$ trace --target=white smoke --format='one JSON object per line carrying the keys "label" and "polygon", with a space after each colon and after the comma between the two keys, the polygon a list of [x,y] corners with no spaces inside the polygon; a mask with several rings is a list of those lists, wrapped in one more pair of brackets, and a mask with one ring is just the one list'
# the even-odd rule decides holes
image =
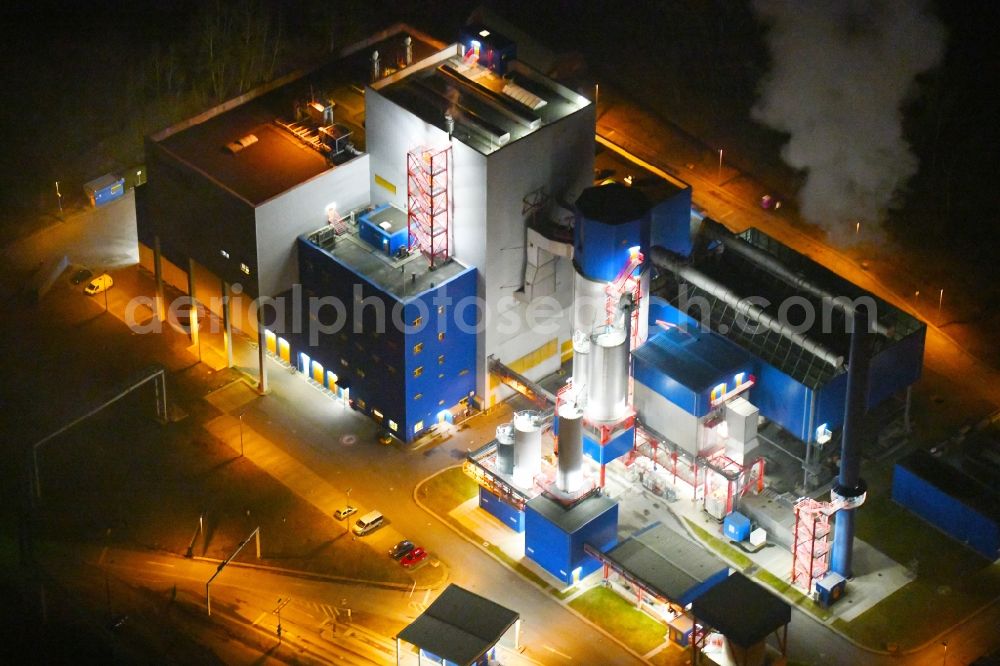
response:
{"label": "white smoke", "polygon": [[854,228],[854,221],[879,222],[906,181],[917,171],[918,161],[903,136],[901,105],[906,100],[916,75],[937,66],[944,52],[945,30],[938,20],[925,11],[924,2],[916,0],[754,0],[755,11],[769,25],[767,41],[773,66],[761,89],[761,97],[751,112],[754,119],[791,135],[781,154],[785,163],[805,171],[807,179],[799,194],[800,211],[807,220],[834,229]]}

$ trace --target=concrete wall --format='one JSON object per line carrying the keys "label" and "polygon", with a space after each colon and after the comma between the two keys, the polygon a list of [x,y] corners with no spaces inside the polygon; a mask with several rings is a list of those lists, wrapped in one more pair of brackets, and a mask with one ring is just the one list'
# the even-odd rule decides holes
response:
{"label": "concrete wall", "polygon": [[273,296],[288,290],[298,279],[296,240],[299,235],[315,230],[326,223],[326,207],[333,202],[342,214],[356,207],[367,205],[370,199],[369,182],[369,156],[363,154],[347,163],[322,173],[313,178],[258,206],[256,210],[256,241],[258,252],[256,271],[260,295]]}

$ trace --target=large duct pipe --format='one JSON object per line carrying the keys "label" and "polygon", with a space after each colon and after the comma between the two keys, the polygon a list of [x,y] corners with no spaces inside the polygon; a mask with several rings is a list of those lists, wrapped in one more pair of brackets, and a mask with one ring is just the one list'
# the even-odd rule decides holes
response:
{"label": "large duct pipe", "polygon": [[574,403],[568,403],[560,406],[557,416],[558,420],[558,452],[557,487],[564,492],[573,493],[579,490],[583,481],[582,411]]}
{"label": "large duct pipe", "polygon": [[836,369],[843,365],[843,356],[837,354],[801,333],[787,327],[758,306],[742,298],[736,293],[695,269],[681,264],[670,255],[669,251],[659,246],[654,246],[650,252],[653,263],[658,267],[670,271],[690,283],[724,301],[742,315],[787,338]]}
{"label": "large duct pipe", "polygon": [[[801,276],[794,273],[773,256],[763,251],[717,224],[703,225],[703,232],[710,238],[721,242],[727,249],[735,252],[751,262],[762,266],[792,287],[806,292],[829,303],[849,318],[853,315],[853,305],[847,297],[834,295]],[[877,321],[872,321],[872,330],[876,333],[888,337],[890,333],[889,328]]]}
{"label": "large duct pipe", "polygon": [[869,318],[859,310],[855,310],[851,315],[852,329],[847,384],[847,393],[842,437],[841,458],[838,480],[831,492],[831,498],[835,501],[841,500],[846,506],[836,514],[830,569],[846,578],[852,578],[852,557],[854,534],[854,509],[864,501],[867,486],[860,476],[862,445],[861,437],[864,417],[867,410],[868,390],[868,380],[871,356],[871,338]]}

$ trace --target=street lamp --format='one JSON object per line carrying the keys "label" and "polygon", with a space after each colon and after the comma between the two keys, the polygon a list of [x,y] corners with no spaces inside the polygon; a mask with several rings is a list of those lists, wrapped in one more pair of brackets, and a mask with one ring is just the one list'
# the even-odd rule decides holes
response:
{"label": "street lamp", "polygon": [[238,419],[239,417],[240,446],[241,448],[241,457],[245,456],[244,455],[244,450],[243,427],[243,418],[246,410],[239,412]]}
{"label": "street lamp", "polygon": [[946,665],[948,648],[948,641],[944,641],[941,643],[944,649],[943,652],[943,656],[942,665],[944,666]]}
{"label": "street lamp", "polygon": [[723,154],[723,149],[720,148],[718,151],[719,156],[718,171],[718,180],[721,185],[722,180],[722,176]]}
{"label": "street lamp", "polygon": [[59,185],[59,181],[55,181],[55,188],[56,192],[60,216],[63,212],[62,201],[62,197]]}

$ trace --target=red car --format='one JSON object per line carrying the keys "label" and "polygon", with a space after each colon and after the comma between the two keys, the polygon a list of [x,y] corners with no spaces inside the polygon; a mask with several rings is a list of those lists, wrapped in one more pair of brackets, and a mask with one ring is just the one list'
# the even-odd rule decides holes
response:
{"label": "red car", "polygon": [[405,567],[411,567],[421,562],[427,558],[428,554],[422,547],[416,547],[403,556],[400,561],[401,565]]}

